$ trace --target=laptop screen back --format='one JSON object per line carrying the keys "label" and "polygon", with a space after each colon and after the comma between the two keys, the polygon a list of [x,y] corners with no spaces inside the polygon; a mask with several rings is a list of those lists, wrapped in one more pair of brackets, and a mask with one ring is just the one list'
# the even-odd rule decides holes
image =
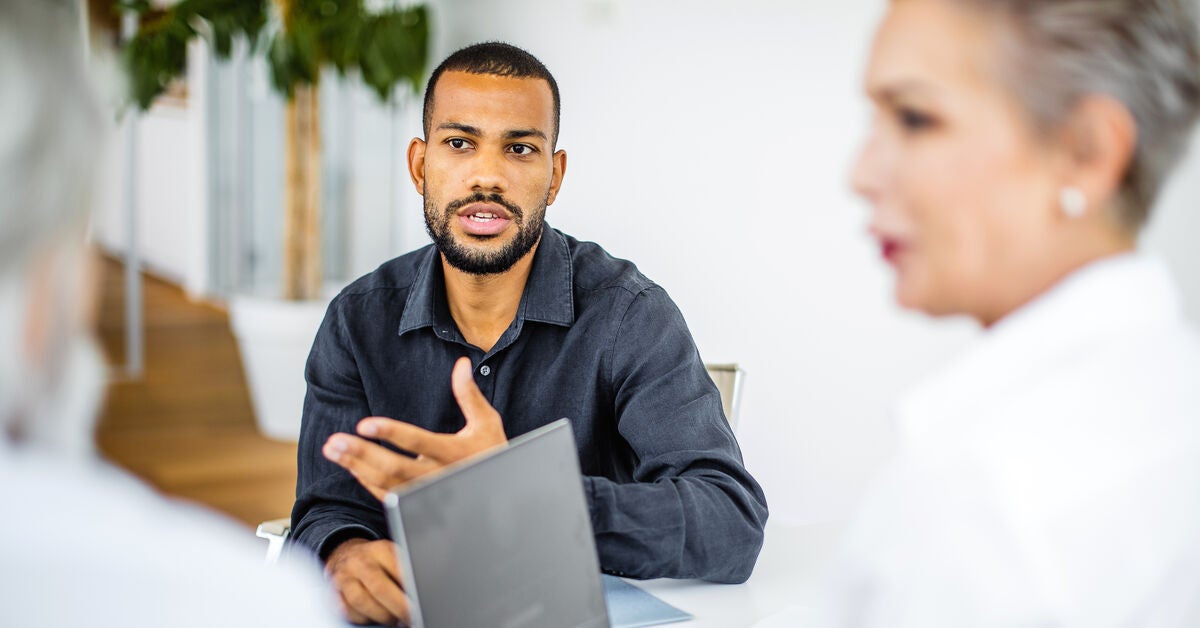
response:
{"label": "laptop screen back", "polygon": [[412,603],[413,628],[449,628],[467,626],[587,628],[608,626],[603,590],[570,422],[563,419],[511,441],[508,446],[428,479],[390,493],[385,502],[392,534],[398,546],[403,583]]}

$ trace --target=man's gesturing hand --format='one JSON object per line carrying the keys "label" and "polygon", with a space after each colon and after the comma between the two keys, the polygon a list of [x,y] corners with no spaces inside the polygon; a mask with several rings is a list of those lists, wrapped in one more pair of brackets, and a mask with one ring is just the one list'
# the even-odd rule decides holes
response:
{"label": "man's gesturing hand", "polygon": [[399,621],[409,622],[408,602],[401,586],[395,550],[391,540],[368,541],[364,539],[351,539],[338,546],[328,557],[325,570],[337,590],[343,613],[348,620],[356,624],[375,623],[385,625],[396,625]]}
{"label": "man's gesturing hand", "polygon": [[507,442],[501,417],[479,390],[474,381],[470,359],[463,357],[456,362],[452,372],[452,391],[466,421],[465,427],[455,434],[435,433],[404,422],[382,417],[367,417],[358,423],[356,432],[367,438],[387,441],[402,449],[416,454],[416,458],[408,457],[366,440],[344,433],[331,435],[322,449],[324,456],[347,470],[377,498],[382,500],[389,490],[436,469]]}

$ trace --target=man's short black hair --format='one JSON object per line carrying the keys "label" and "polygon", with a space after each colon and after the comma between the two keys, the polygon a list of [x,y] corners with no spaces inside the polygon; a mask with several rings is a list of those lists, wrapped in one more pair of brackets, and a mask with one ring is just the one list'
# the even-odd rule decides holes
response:
{"label": "man's short black hair", "polygon": [[423,107],[423,128],[426,138],[430,136],[432,102],[435,87],[442,74],[447,71],[455,71],[518,78],[533,78],[546,80],[552,93],[554,112],[554,125],[552,131],[552,145],[556,143],[559,129],[560,111],[560,97],[557,83],[547,68],[534,56],[521,48],[502,42],[486,42],[472,45],[459,50],[445,59],[431,74],[425,91]]}

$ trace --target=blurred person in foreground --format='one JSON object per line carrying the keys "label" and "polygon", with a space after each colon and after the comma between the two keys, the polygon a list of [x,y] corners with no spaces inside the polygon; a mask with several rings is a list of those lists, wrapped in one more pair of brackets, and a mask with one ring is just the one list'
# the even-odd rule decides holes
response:
{"label": "blurred person in foreground", "polygon": [[92,432],[105,379],[103,364],[90,333],[95,288],[85,238],[91,190],[107,116],[89,85],[74,2],[0,0],[0,428],[0,505],[0,626],[266,626],[338,626],[331,593],[321,583],[316,565],[282,564],[270,570],[263,565],[263,548],[248,532],[203,510],[167,502],[138,481],[102,462],[93,451]]}
{"label": "blurred person in foreground", "polygon": [[1196,6],[1182,0],[894,0],[878,30],[864,85],[875,108],[874,124],[852,174],[853,188],[873,206],[870,230],[895,273],[895,297],[902,306],[935,316],[968,315],[987,329],[977,348],[904,398],[896,409],[898,450],[858,512],[837,577],[841,615],[835,626],[1197,626],[1200,581],[1200,342],[1182,318],[1179,292],[1164,262],[1137,251],[1137,237],[1169,172],[1182,157],[1200,106],[1200,63]]}

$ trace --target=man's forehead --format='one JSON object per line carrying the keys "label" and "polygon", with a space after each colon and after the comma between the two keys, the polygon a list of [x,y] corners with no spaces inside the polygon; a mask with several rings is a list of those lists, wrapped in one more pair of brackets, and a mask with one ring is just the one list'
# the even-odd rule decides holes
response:
{"label": "man's forehead", "polygon": [[547,80],[534,77],[515,77],[454,71],[446,71],[435,84],[431,107],[431,120],[434,130],[448,122],[479,127],[486,122],[488,127],[502,126],[506,130],[513,127],[535,128],[549,134],[552,130],[554,119],[553,95]]}

